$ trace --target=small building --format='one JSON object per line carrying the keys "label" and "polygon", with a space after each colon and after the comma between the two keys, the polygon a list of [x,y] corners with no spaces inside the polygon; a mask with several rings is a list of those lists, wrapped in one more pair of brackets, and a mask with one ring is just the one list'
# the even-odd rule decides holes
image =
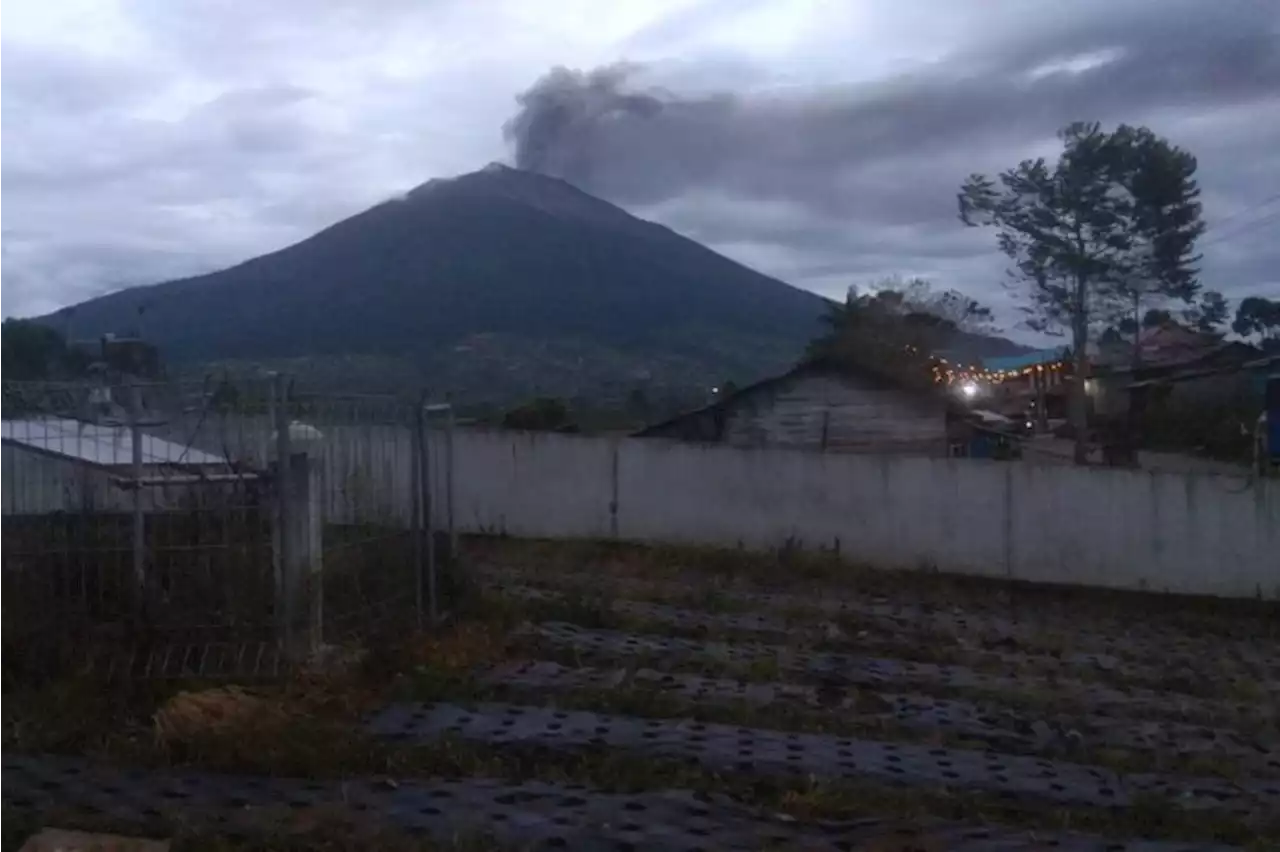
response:
{"label": "small building", "polygon": [[162,373],[159,351],[155,346],[135,336],[121,336],[108,332],[95,340],[72,341],[69,346],[87,360],[95,371],[104,375],[109,381],[118,382],[127,377],[144,380],[157,380]]}
{"label": "small building", "polygon": [[[57,512],[128,511],[132,505],[131,492],[121,486],[133,476],[133,431],[124,425],[96,424],[56,416],[3,420],[3,466],[2,511],[4,515],[38,515]],[[180,472],[201,476],[226,473],[229,463],[220,456],[144,433],[140,439],[143,476],[172,478]],[[148,508],[157,508],[176,496],[165,489],[148,489]]]}
{"label": "small building", "polygon": [[874,370],[844,368],[820,362],[809,362],[781,375],[747,386],[705,407],[650,426],[636,433],[634,437],[655,437],[694,442],[720,443],[741,447],[785,447],[856,453],[908,453],[947,456],[949,415],[959,409],[942,388],[935,391],[907,387],[903,383]]}
{"label": "small building", "polygon": [[1176,403],[1195,405],[1223,403],[1237,397],[1256,395],[1260,389],[1255,370],[1245,369],[1244,365],[1258,360],[1257,349],[1237,341],[1226,341],[1204,346],[1198,349],[1183,347],[1135,365],[1100,366],[1093,369],[1092,380],[1088,383],[1094,411],[1100,415],[1109,416],[1124,414],[1129,410],[1135,390],[1146,388],[1166,388],[1143,394],[1149,397],[1162,393],[1167,400],[1172,385],[1177,385]]}
{"label": "small building", "polygon": [[992,403],[1001,413],[1031,420],[1039,430],[1045,429],[1049,420],[1061,419],[1067,417],[1068,397],[1073,373],[1072,354],[1069,347],[1060,346],[1037,350],[1013,356],[983,358],[982,367],[992,384]]}

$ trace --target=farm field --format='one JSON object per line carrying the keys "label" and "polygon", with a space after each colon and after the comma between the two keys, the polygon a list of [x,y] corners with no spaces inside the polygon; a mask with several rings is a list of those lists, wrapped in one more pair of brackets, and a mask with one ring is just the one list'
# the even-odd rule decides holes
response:
{"label": "farm field", "polygon": [[1162,852],[1280,848],[1280,615],[1263,604],[1073,590],[861,569],[824,555],[491,540],[465,541],[459,565],[468,582],[444,626],[428,634],[369,636],[361,650],[336,649],[312,669],[280,682],[236,685],[178,680],[109,682],[87,675],[7,692],[3,762],[6,849],[43,825],[173,838],[173,848],[709,850],[713,849],[1042,850]]}

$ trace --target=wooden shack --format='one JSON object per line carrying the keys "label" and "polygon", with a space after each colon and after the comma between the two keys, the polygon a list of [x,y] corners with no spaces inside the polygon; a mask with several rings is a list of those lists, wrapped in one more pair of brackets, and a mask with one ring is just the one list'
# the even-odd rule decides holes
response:
{"label": "wooden shack", "polygon": [[787,447],[840,452],[924,454],[940,456],[947,455],[948,401],[944,391],[933,392],[907,387],[889,377],[872,371],[841,368],[823,363],[807,363],[784,374],[747,386],[708,406],[650,426],[636,433],[636,437],[652,437],[744,447]]}

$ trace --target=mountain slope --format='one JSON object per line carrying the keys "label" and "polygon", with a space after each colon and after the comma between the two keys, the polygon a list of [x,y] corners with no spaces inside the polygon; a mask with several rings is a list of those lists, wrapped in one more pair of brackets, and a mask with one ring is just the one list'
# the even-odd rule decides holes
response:
{"label": "mountain slope", "polygon": [[136,327],[138,307],[145,306],[146,332],[171,362],[359,354],[431,358],[479,333],[535,341],[573,340],[644,356],[660,346],[668,353],[698,356],[722,335],[800,350],[823,308],[822,299],[753,271],[667,229],[632,216],[561,181],[504,167],[492,167],[448,181],[434,181],[343,221],[295,245],[212,274],[110,294],[75,307],[75,332],[80,337]]}
{"label": "mountain slope", "polygon": [[[216,361],[257,362],[302,358],[332,366],[355,356],[394,358],[422,369],[424,382],[474,396],[503,397],[535,391],[560,395],[588,394],[642,377],[655,385],[684,386],[753,379],[791,365],[815,330],[826,303],[819,297],[753,271],[659,225],[635,217],[558,179],[496,165],[450,180],[436,180],[340,222],[295,245],[215,273],[111,294],[76,306],[74,317],[76,337],[131,330],[145,306],[145,332],[170,364]],[[353,378],[333,374],[326,384],[353,383]]]}

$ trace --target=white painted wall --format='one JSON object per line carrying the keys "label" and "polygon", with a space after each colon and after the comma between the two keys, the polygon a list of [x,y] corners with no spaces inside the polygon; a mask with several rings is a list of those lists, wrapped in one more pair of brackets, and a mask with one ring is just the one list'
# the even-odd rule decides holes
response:
{"label": "white painted wall", "polygon": [[[613,538],[771,548],[792,542],[807,547],[837,547],[848,559],[880,567],[918,568],[1028,580],[1280,600],[1280,481],[1249,482],[1236,477],[959,459],[826,453],[784,449],[747,449],[654,439],[616,439],[461,429],[455,435],[454,517],[458,531],[558,538]],[[324,516],[332,523],[410,523],[412,430],[405,427],[319,425],[326,435],[314,450],[320,458]],[[50,510],[72,503],[66,472],[42,464],[24,470],[5,448],[5,511],[16,510],[14,489],[38,479],[48,482],[38,493],[22,495],[24,503]],[[436,524],[447,524],[446,447],[443,432],[431,433],[432,490]],[[265,443],[265,429],[233,429],[245,446]]]}
{"label": "white painted wall", "polygon": [[1068,467],[964,459],[826,454],[778,449],[743,449],[649,439],[625,440],[461,431],[456,438],[458,521],[460,530],[551,537],[604,537],[766,548],[784,545],[837,547],[849,559],[881,567],[922,568],[1024,580],[1242,597],[1280,597],[1280,482],[1250,482],[1232,477]]}

